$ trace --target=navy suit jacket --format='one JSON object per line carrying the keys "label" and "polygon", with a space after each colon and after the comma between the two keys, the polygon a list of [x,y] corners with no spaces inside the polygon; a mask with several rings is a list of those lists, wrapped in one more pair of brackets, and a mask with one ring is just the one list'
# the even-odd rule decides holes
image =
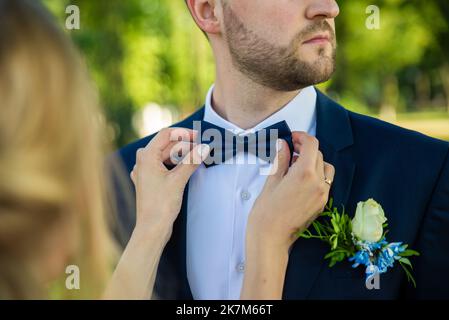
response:
{"label": "navy suit jacket", "polygon": [[[285,279],[283,299],[387,299],[410,298],[449,298],[449,143],[407,130],[370,117],[350,112],[318,91],[317,104],[317,136],[325,161],[334,165],[336,172],[330,195],[337,207],[343,206],[350,215],[354,215],[357,202],[373,198],[382,205],[388,219],[388,241],[402,241],[422,254],[412,259],[417,286],[416,290],[407,282],[405,274],[399,264],[380,276],[380,290],[368,290],[365,286],[364,267],[353,269],[348,261],[342,262],[331,268],[323,258],[329,249],[328,245],[316,240],[299,239],[292,247]],[[181,211],[175,223],[172,236],[162,255],[156,280],[155,292],[160,299],[192,299],[186,272],[186,207],[188,188],[187,184]],[[116,153],[130,173],[135,163],[136,150],[146,146],[154,134],[124,147]],[[125,244],[134,226],[136,214],[132,211],[123,209],[120,213],[120,222],[125,235],[121,242]],[[203,120],[204,107],[174,126],[192,128],[192,122]]]}

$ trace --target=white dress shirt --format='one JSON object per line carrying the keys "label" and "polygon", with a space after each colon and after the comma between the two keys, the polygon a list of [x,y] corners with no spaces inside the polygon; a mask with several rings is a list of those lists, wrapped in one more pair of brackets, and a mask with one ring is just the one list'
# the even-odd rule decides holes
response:
{"label": "white dress shirt", "polygon": [[[249,161],[248,157],[256,157],[252,154],[240,152],[236,154],[236,159],[230,159],[234,164],[221,164],[206,168],[203,163],[191,178],[189,185],[187,213],[187,274],[189,283],[194,299],[201,300],[217,299],[222,300],[238,300],[242,286],[245,267],[245,236],[248,216],[265,183],[267,176],[260,174],[262,166],[266,166],[265,170],[269,170],[270,164],[262,161]],[[316,132],[316,100],[317,94],[313,86],[303,89],[297,96],[281,109],[249,130],[244,130],[224,119],[215,112],[212,105],[212,96],[214,85],[208,92],[205,104],[204,120],[232,131],[236,134],[243,134],[268,127],[280,121],[285,120],[292,131],[304,131],[313,136]]]}

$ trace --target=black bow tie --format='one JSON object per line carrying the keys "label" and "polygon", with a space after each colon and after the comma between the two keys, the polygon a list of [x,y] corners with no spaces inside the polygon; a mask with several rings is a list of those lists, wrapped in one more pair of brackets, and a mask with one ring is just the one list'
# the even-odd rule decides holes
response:
{"label": "black bow tie", "polygon": [[240,135],[235,134],[231,131],[215,125],[206,121],[201,121],[201,128],[193,127],[200,132],[198,139],[202,144],[208,144],[211,148],[209,156],[204,162],[205,166],[208,167],[223,163],[229,159],[235,157],[238,152],[245,152],[254,154],[259,158],[268,162],[273,162],[276,155],[276,145],[277,139],[282,139],[287,142],[290,150],[290,157],[294,151],[291,131],[286,122],[282,121],[263,129],[253,132]]}

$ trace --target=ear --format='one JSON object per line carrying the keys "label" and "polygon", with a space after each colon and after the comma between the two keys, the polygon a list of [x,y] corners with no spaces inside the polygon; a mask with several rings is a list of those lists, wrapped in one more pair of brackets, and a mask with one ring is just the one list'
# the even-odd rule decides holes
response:
{"label": "ear", "polygon": [[220,23],[217,14],[218,4],[218,0],[185,0],[193,17],[196,23],[201,30],[208,34],[216,34],[221,32]]}

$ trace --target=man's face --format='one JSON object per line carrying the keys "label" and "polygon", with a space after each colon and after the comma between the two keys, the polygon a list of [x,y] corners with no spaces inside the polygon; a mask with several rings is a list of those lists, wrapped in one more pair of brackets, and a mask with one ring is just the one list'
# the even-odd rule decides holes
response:
{"label": "man's face", "polygon": [[255,82],[279,91],[293,91],[328,80],[335,70],[336,42],[334,18],[338,15],[338,6],[334,0],[222,0],[223,8],[224,35],[232,57],[233,65]]}

